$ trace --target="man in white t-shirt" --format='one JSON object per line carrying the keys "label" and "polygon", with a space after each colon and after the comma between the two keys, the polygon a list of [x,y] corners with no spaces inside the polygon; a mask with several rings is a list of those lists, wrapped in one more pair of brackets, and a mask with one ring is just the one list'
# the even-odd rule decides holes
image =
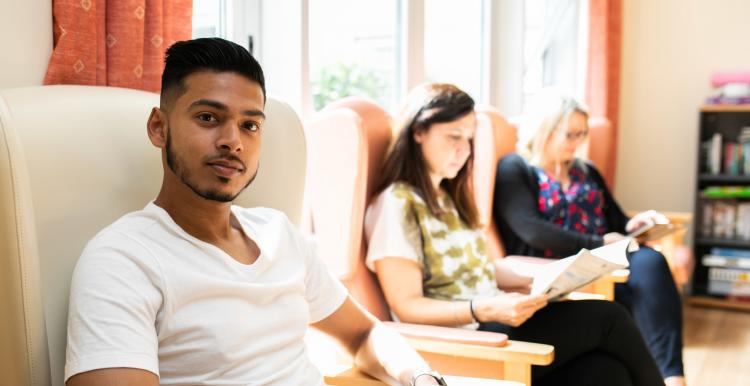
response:
{"label": "man in white t-shirt", "polygon": [[200,39],[177,43],[168,49],[159,108],[153,108],[147,124],[149,140],[162,151],[163,185],[157,197],[142,210],[125,215],[96,235],[87,245],[76,267],[71,287],[65,379],[68,386],[109,385],[151,386],[156,385],[323,385],[321,375],[309,360],[303,339],[309,323],[338,339],[347,347],[363,370],[391,384],[439,385],[441,380],[399,336],[386,329],[349,297],[346,290],[328,271],[305,240],[281,212],[265,208],[244,209],[230,204],[252,181],[257,172],[264,118],[265,82],[260,64],[242,47],[221,39]]}

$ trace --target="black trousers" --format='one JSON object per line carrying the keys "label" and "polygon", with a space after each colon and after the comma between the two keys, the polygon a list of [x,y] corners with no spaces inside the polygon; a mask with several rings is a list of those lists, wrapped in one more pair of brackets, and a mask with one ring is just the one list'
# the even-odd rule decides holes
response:
{"label": "black trousers", "polygon": [[510,339],[549,344],[555,346],[555,358],[552,364],[547,366],[535,366],[531,369],[534,386],[558,385],[588,386],[664,386],[663,379],[637,327],[626,309],[615,302],[592,300],[551,303],[536,313],[522,325],[514,328],[500,323],[484,323],[480,325],[480,330],[506,333]]}
{"label": "black trousers", "polygon": [[639,250],[629,255],[630,271],[630,277],[627,283],[617,284],[615,288],[615,299],[629,310],[642,334],[664,378],[677,375],[684,375],[682,355],[682,306],[681,299],[667,263],[662,254],[650,248],[641,246]]}

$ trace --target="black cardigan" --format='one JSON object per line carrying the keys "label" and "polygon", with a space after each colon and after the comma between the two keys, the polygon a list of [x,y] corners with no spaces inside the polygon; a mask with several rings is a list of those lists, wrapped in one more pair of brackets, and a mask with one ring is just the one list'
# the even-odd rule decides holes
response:
{"label": "black cardigan", "polygon": [[[493,204],[493,216],[507,254],[512,255],[543,256],[543,252],[548,249],[563,257],[575,254],[582,248],[592,249],[600,246],[604,243],[601,235],[584,234],[565,229],[543,218],[538,208],[539,187],[537,178],[531,166],[518,154],[511,154],[498,161]],[[607,232],[616,232],[625,233],[625,226],[629,220],[611,195],[602,176],[591,163],[587,163],[587,172],[591,177],[603,190],[604,204],[603,211],[607,226]]]}

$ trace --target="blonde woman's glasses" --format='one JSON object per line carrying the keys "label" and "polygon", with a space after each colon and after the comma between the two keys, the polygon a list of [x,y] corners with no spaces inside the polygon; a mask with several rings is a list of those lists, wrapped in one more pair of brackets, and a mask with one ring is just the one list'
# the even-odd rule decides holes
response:
{"label": "blonde woman's glasses", "polygon": [[566,132],[565,135],[566,140],[571,141],[581,140],[586,138],[588,135],[588,130],[581,130],[583,131],[573,132]]}

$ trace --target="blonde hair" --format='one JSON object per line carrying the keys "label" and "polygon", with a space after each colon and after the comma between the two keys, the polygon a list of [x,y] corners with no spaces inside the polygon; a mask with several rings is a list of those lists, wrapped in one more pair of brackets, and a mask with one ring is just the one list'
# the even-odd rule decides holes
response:
{"label": "blonde hair", "polygon": [[588,118],[588,110],[586,106],[574,98],[560,95],[544,94],[537,98],[530,109],[525,111],[520,129],[525,138],[519,141],[519,153],[526,158],[531,165],[539,165],[547,144],[557,128],[566,131],[570,116],[575,113],[579,113]]}

